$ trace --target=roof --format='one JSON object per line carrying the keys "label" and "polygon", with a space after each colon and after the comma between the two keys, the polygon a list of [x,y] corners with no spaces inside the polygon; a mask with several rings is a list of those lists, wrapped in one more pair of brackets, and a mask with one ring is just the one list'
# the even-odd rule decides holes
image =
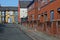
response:
{"label": "roof", "polygon": [[27,8],[28,6],[33,0],[31,1],[19,1],[20,4],[20,8]]}
{"label": "roof", "polygon": [[19,0],[22,1],[33,1],[31,0]]}
{"label": "roof", "polygon": [[5,10],[12,10],[17,11],[18,9],[18,7],[8,6],[0,6],[0,10],[4,11]]}

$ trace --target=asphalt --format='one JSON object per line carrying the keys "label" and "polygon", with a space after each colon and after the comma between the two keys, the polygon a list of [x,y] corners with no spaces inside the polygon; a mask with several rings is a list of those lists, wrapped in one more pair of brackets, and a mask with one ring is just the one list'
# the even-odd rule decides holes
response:
{"label": "asphalt", "polygon": [[17,24],[0,24],[0,30],[1,28],[0,33],[0,40],[32,40],[32,38],[31,38],[27,35],[19,28]]}
{"label": "asphalt", "polygon": [[25,26],[21,25],[20,28],[28,35],[34,40],[60,40],[60,38],[59,38],[55,36],[49,35],[45,33],[34,29],[27,26]]}

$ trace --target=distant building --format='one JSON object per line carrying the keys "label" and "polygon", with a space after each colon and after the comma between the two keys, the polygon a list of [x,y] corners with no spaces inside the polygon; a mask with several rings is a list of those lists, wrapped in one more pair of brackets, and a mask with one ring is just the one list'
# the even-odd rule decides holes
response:
{"label": "distant building", "polygon": [[[32,1],[33,0],[19,0],[18,7],[18,23],[22,22],[21,21],[21,13],[20,15],[21,11],[20,13],[22,7],[23,8],[27,8],[28,6]],[[24,14],[26,12],[23,12],[23,16]],[[25,11],[25,10],[24,9],[24,11]]]}
{"label": "distant building", "polygon": [[14,7],[10,6],[12,7],[8,6],[1,6],[0,9],[0,23],[17,23],[18,21],[18,7]]}

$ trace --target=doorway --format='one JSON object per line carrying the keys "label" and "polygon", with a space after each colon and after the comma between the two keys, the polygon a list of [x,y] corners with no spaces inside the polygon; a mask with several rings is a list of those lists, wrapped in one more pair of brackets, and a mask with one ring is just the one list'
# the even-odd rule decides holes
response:
{"label": "doorway", "polygon": [[10,16],[8,19],[8,23],[13,23],[12,20],[12,18]]}

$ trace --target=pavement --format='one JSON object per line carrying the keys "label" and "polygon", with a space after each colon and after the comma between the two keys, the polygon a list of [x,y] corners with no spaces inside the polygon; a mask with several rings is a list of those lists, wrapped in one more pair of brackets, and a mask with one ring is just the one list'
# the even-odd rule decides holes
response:
{"label": "pavement", "polygon": [[1,31],[0,29],[0,40],[60,40],[60,38],[59,38],[52,36],[46,34],[41,32],[28,27],[18,24],[3,24],[5,25],[1,24],[3,25],[0,24],[0,27],[3,26],[1,29],[4,29]]}
{"label": "pavement", "polygon": [[46,34],[36,30],[36,32],[34,29],[21,25],[20,26],[21,29],[24,33],[25,31],[25,35],[26,34],[32,38],[34,40],[60,40],[60,38],[59,38],[52,36]]}
{"label": "pavement", "polygon": [[18,26],[18,24],[0,24],[0,29],[1,27],[0,34],[0,40],[32,40],[32,38],[31,38],[23,32],[22,32]]}

